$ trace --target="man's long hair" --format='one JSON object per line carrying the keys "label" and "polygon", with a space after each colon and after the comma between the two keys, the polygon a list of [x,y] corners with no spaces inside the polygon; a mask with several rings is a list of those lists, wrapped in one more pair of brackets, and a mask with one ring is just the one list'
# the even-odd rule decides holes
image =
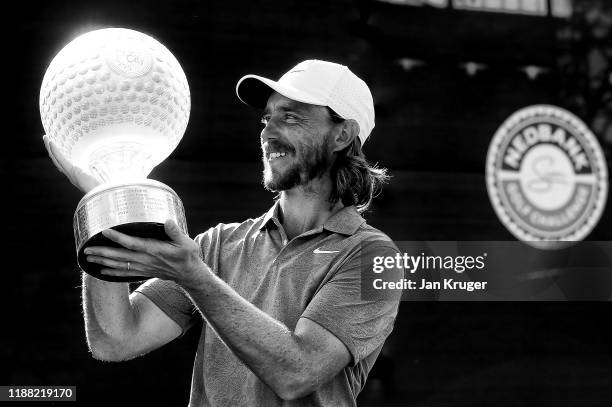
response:
{"label": "man's long hair", "polygon": [[[381,191],[382,185],[389,181],[390,176],[387,174],[387,170],[376,165],[368,162],[361,148],[361,142],[357,136],[352,143],[344,149],[336,153],[336,158],[331,168],[332,191],[329,200],[332,204],[340,200],[345,206],[355,205],[359,212],[363,212],[368,209],[373,199]],[[333,110],[329,109],[331,118],[334,123],[340,123],[345,120],[338,115]]]}

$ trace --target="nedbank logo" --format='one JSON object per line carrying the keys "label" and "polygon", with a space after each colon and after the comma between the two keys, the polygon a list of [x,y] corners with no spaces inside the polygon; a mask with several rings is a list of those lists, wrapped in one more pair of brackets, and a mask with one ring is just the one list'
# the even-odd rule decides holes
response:
{"label": "nedbank logo", "polygon": [[502,222],[514,236],[537,247],[547,248],[546,242],[557,241],[578,241],[587,236],[595,226],[600,218],[606,202],[608,184],[606,163],[596,138],[583,122],[573,114],[563,109],[547,105],[536,105],[521,109],[508,118],[496,132],[489,147],[486,168],[487,191],[495,211]]}

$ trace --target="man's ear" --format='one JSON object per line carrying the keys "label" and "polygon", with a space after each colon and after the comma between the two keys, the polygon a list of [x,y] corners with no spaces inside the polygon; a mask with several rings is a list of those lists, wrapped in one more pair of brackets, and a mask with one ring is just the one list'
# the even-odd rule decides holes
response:
{"label": "man's ear", "polygon": [[334,152],[340,151],[344,149],[348,146],[352,144],[359,132],[359,124],[355,120],[349,119],[345,119],[342,123],[338,124],[339,128],[334,137],[334,141],[335,145],[333,149]]}

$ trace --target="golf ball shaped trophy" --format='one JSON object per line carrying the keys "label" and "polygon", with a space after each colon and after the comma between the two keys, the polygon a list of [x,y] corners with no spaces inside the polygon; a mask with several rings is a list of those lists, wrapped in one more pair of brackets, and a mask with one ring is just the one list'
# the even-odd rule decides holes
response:
{"label": "golf ball shaped trophy", "polygon": [[163,224],[170,218],[187,234],[187,228],[182,202],[174,191],[164,184],[146,178],[154,167],[167,158],[177,145],[185,132],[190,112],[190,95],[187,80],[179,63],[167,48],[151,37],[136,31],[118,28],[109,28],[90,32],[80,36],[64,47],[51,62],[44,77],[40,94],[40,112],[45,131],[67,160],[104,182],[81,198],[74,215],[73,225],[79,266],[87,273],[107,281],[135,281],[143,279],[136,277],[112,277],[99,274],[102,266],[87,262],[84,249],[89,246],[118,246],[100,233],[109,227],[133,236],[167,240]]}

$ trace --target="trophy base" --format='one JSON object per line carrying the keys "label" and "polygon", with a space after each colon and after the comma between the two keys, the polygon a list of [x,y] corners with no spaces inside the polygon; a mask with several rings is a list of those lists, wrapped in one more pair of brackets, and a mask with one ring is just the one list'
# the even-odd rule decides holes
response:
{"label": "trophy base", "polygon": [[84,253],[85,248],[93,246],[122,247],[101,234],[102,231],[110,228],[134,237],[148,238],[169,241],[164,229],[164,223],[168,220],[174,220],[182,231],[187,233],[187,229],[183,205],[176,193],[166,185],[156,181],[147,179],[131,183],[108,183],[98,186],[83,197],[76,209],[73,221],[78,263],[81,269],[94,277],[105,281],[118,282],[130,282],[139,281],[149,278],[136,276],[123,277],[102,275],[100,271],[104,266],[88,262]]}
{"label": "trophy base", "polygon": [[[94,277],[101,280],[112,282],[132,282],[145,280],[150,277],[138,276],[121,277],[104,275],[100,273],[101,269],[106,267],[96,263],[91,263],[87,261],[84,251],[87,247],[98,246],[121,248],[122,246],[107,238],[100,232],[92,237],[84,243],[78,251],[77,258],[78,263],[82,270]],[[117,231],[135,237],[150,238],[165,241],[170,240],[165,232],[163,223],[150,223],[141,222],[137,223],[131,223],[119,225],[111,228]]]}

